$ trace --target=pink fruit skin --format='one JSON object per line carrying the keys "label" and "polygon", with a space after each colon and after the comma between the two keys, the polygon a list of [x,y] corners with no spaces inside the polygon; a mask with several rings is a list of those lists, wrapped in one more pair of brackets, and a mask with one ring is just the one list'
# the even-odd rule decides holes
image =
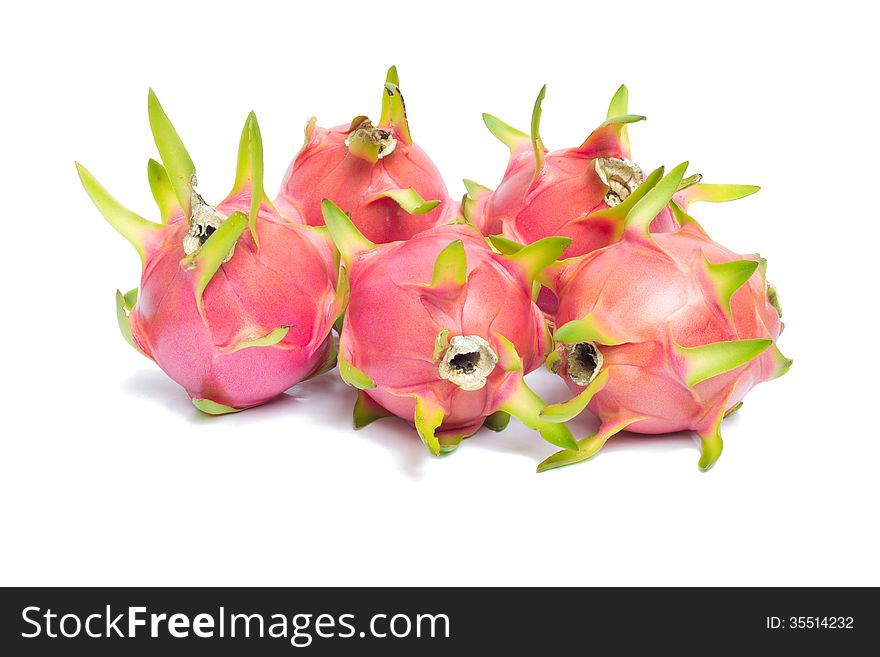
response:
{"label": "pink fruit skin", "polygon": [[[439,376],[434,356],[435,340],[440,330],[449,329],[451,335],[476,335],[485,338],[497,355],[502,352],[496,332],[511,341],[522,359],[524,373],[537,369],[550,347],[541,312],[531,300],[531,288],[517,265],[492,251],[478,233],[468,226],[441,226],[421,233],[407,241],[383,245],[356,257],[350,275],[351,295],[340,342],[343,356],[374,380],[377,387],[363,391],[389,411],[412,423],[416,394],[436,400],[443,406],[445,417],[437,435],[473,435],[486,417],[496,411],[522,374],[496,366],[481,390],[465,391]],[[424,286],[431,283],[434,264],[439,253],[454,240],[462,240],[466,252],[468,279],[461,291],[433,291]]]}
{"label": "pink fruit skin", "polygon": [[[747,259],[757,260],[757,256],[741,256],[710,240],[701,230],[690,224],[676,232],[652,235],[655,246],[626,239],[582,258],[564,270],[554,284],[560,300],[557,317],[559,326],[591,314],[601,325],[603,332],[626,344],[611,346],[598,344],[609,377],[606,385],[595,394],[587,408],[605,422],[642,417],[625,428],[629,431],[652,434],[685,430],[708,431],[722,411],[735,406],[754,385],[780,375],[775,344],[739,368],[707,379],[689,388],[684,381],[682,360],[677,357],[672,341],[687,348],[723,341],[762,338],[777,339],[784,328],[777,310],[769,301],[767,284],[760,268],[731,296],[731,320],[726,314],[703,270],[703,256],[715,264]],[[584,390],[565,375],[566,382],[576,394]],[[567,361],[563,355],[560,373],[565,374]]]}
{"label": "pink fruit skin", "polygon": [[[287,223],[264,202],[256,224],[261,247],[257,249],[247,228],[238,240],[233,257],[218,270],[205,289],[203,299],[206,321],[201,318],[196,304],[194,276],[182,269],[180,262],[185,255],[181,244],[189,226],[182,214],[171,218],[162,238],[148,253],[137,303],[130,317],[132,336],[140,348],[195,399],[206,399],[239,409],[265,403],[315,372],[327,359],[333,346],[329,332],[340,310],[334,291],[335,275],[332,243],[305,227]],[[227,352],[241,342],[262,337],[281,326],[291,326],[283,340],[273,346],[244,348],[232,353]],[[236,211],[250,212],[250,193],[227,199],[216,210],[227,216]]]}
{"label": "pink fruit skin", "polygon": [[[302,215],[310,226],[324,225],[321,209],[321,200],[328,198],[350,213],[353,222],[366,237],[376,243],[405,240],[424,230],[450,221],[457,213],[439,171],[420,147],[416,143],[408,144],[394,128],[386,126],[397,139],[397,146],[392,153],[373,164],[351,153],[345,143],[351,126],[345,125],[329,129],[313,126],[309,129],[306,144],[288,168],[276,204],[283,214]],[[441,204],[425,214],[409,215],[392,198],[375,198],[385,191],[413,187],[426,201],[439,200]]]}
{"label": "pink fruit skin", "polygon": [[[507,237],[520,243],[527,244],[549,236],[562,236],[572,238],[572,243],[565,253],[565,257],[573,257],[591,252],[615,241],[612,227],[609,223],[584,221],[589,214],[609,207],[604,200],[608,188],[604,185],[595,170],[595,159],[600,158],[629,158],[629,153],[618,139],[604,135],[596,138],[601,129],[593,133],[583,146],[546,153],[541,173],[535,178],[535,158],[530,146],[512,158],[500,184],[485,202],[483,225],[490,234],[502,233]],[[667,232],[675,229],[677,225],[669,208],[665,208],[651,224],[652,232]]]}

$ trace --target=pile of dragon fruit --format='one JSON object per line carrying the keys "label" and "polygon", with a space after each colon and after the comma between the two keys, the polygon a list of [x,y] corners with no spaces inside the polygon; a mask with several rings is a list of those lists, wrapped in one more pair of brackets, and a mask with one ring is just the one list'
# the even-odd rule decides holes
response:
{"label": "pile of dragon fruit", "polygon": [[[290,165],[274,202],[264,192],[263,145],[256,117],[251,112],[242,131],[234,182],[227,197],[214,206],[197,193],[196,166],[152,90],[148,99],[149,121],[161,161],[149,160],[147,177],[162,220],[153,222],[123,207],[78,163],[81,184],[108,222],[134,246],[143,264],[140,288],[116,295],[117,319],[124,338],[186,390],[197,410],[214,415],[238,412],[270,401],[301,381],[333,370],[358,393],[352,417],[356,429],[389,415],[408,421],[434,456],[450,452],[482,427],[501,432],[512,416],[559,449],[537,467],[541,471],[588,460],[620,431],[648,434],[693,430],[701,441],[700,469],[710,469],[722,451],[721,425],[755,384],[782,376],[792,364],[775,345],[783,327],[776,291],[765,279],[766,261],[756,254],[739,255],[713,240],[690,213],[693,203],[731,201],[757,192],[758,186],[703,184],[700,174],[686,175],[687,163],[646,173],[631,158],[626,126],[646,117],[628,113],[628,91],[622,85],[611,100],[606,119],[578,146],[548,153],[539,134],[543,88],[535,101],[530,133],[521,132],[489,114],[482,115],[489,131],[509,148],[511,159],[495,191],[466,179],[463,201],[453,201],[435,165],[411,137],[396,69],[390,68],[382,93],[381,115],[375,124],[364,115],[329,130],[308,121],[304,145]],[[524,376],[542,367],[561,378],[572,393],[567,401],[548,405],[527,385]],[[579,440],[565,423],[588,410],[599,419],[598,431]]]}

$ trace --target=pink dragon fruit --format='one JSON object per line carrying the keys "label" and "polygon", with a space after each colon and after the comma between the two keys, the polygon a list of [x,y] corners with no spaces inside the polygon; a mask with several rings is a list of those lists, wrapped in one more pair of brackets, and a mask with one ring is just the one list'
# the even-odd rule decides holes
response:
{"label": "pink dragon fruit", "polygon": [[[571,237],[572,243],[565,253],[567,257],[582,255],[603,247],[619,239],[622,229],[618,214],[609,211],[628,197],[643,181],[642,169],[631,159],[627,130],[628,124],[643,120],[644,116],[627,114],[628,90],[622,85],[613,97],[608,110],[608,117],[580,146],[548,153],[539,134],[541,107],[546,88],[542,88],[534,105],[530,137],[488,114],[483,115],[484,121],[491,132],[510,149],[510,160],[502,181],[494,192],[469,180],[465,181],[468,193],[462,204],[465,217],[488,235],[501,233],[517,243],[527,244],[548,236],[557,235]],[[736,199],[757,192],[758,187],[746,185],[709,185],[700,183],[701,177],[698,173],[683,181],[681,193],[676,196],[676,201],[685,211],[690,203],[701,200],[718,202]],[[672,231],[677,227],[671,207],[657,214],[651,226],[651,232]]]}
{"label": "pink dragon fruit", "polygon": [[660,169],[612,211],[625,227],[620,242],[548,268],[545,280],[559,296],[557,349],[547,363],[562,376],[577,395],[570,401],[548,407],[543,413],[544,418],[564,423],[588,407],[602,422],[596,434],[580,440],[578,449],[561,451],[541,463],[539,471],[583,461],[594,455],[610,437],[623,430],[650,434],[694,429],[702,441],[701,469],[709,469],[721,453],[720,421],[739,407],[745,394],[758,383],[783,375],[792,363],[781,354],[775,343],[783,328],[775,292],[765,281],[765,261],[757,256],[740,256],[711,240],[697,223],[675,204],[670,205],[682,227],[671,233],[649,234],[652,221],[668,205],[681,182],[686,162],[661,179]]}
{"label": "pink dragon fruit", "polygon": [[457,204],[452,202],[438,170],[421,148],[413,142],[410,134],[396,68],[390,67],[383,91],[381,117],[375,127],[366,116],[358,116],[349,124],[327,129],[317,126],[314,117],[307,123],[305,144],[286,172],[276,204],[282,212],[299,210],[309,225],[318,226],[323,224],[321,201],[328,197],[349,211],[356,226],[371,241],[381,243],[407,239],[419,232],[447,221],[458,213]]}
{"label": "pink dragon fruit", "polygon": [[263,155],[259,128],[254,114],[249,115],[241,137],[236,178],[231,194],[215,208],[207,204],[195,190],[195,166],[155,96],[150,90],[148,107],[152,131],[164,165],[150,159],[148,177],[164,223],[156,224],[121,206],[82,165],[77,164],[80,178],[89,196],[111,225],[125,237],[139,253],[143,267],[140,292],[117,293],[117,313],[121,331],[131,345],[154,361],[175,381],[185,388],[197,409],[210,414],[234,412],[266,402],[298,382],[335,365],[335,348],[329,332],[345,301],[335,290],[335,251],[328,237],[315,229],[285,221],[268,200],[263,189]]}
{"label": "pink dragon fruit", "polygon": [[340,339],[339,368],[342,379],[359,390],[353,414],[357,429],[380,417],[396,415],[414,424],[421,438],[434,455],[451,451],[483,425],[501,431],[512,414],[553,444],[571,449],[577,446],[566,426],[539,418],[546,404],[524,383],[523,375],[539,366],[552,344],[542,316],[532,300],[533,278],[562,253],[569,240],[549,237],[509,257],[496,254],[472,227],[465,225],[440,226],[422,232],[408,240],[376,246],[365,238],[343,212],[330,201],[324,201],[324,219],[343,258],[351,290]]}

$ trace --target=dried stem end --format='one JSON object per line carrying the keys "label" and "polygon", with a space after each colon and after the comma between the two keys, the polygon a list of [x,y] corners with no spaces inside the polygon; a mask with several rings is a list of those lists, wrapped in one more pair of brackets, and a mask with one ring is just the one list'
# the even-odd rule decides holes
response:
{"label": "dried stem end", "polygon": [[643,172],[638,165],[628,159],[616,158],[596,158],[595,163],[595,169],[601,181],[609,188],[605,196],[605,202],[610,208],[618,205],[626,199],[644,180]]}
{"label": "dried stem end", "polygon": [[478,336],[455,336],[450,339],[448,349],[444,352],[438,365],[438,371],[440,378],[448,380],[456,385],[462,390],[469,391],[479,390],[485,386],[487,378],[494,369],[498,361],[498,357],[486,340]]}
{"label": "dried stem end", "polygon": [[577,384],[581,386],[587,386],[595,379],[602,367],[604,359],[600,351],[595,343],[587,341],[579,343],[564,345],[568,376]]}
{"label": "dried stem end", "polygon": [[378,159],[381,159],[393,153],[397,145],[397,140],[393,137],[391,132],[382,128],[374,127],[369,119],[364,118],[359,124],[355,125],[353,121],[352,129],[345,141],[345,145],[350,148],[353,142],[363,145],[368,144],[378,148]]}
{"label": "dried stem end", "polygon": [[[189,221],[190,228],[183,240],[184,252],[189,255],[197,251],[227,218],[213,207],[205,202],[203,198],[197,193],[193,191],[192,198],[192,215]],[[222,262],[226,263],[232,258],[234,251],[234,246]]]}

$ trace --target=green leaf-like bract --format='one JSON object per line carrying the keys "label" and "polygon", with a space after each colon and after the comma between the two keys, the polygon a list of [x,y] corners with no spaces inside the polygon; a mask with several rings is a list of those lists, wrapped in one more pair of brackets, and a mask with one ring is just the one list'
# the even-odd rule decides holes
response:
{"label": "green leaf-like bract", "polygon": [[191,217],[192,211],[192,189],[195,166],[177,132],[170,121],[152,89],[150,89],[148,96],[148,111],[150,124],[154,139],[156,145],[179,203],[184,210],[187,217]]}

